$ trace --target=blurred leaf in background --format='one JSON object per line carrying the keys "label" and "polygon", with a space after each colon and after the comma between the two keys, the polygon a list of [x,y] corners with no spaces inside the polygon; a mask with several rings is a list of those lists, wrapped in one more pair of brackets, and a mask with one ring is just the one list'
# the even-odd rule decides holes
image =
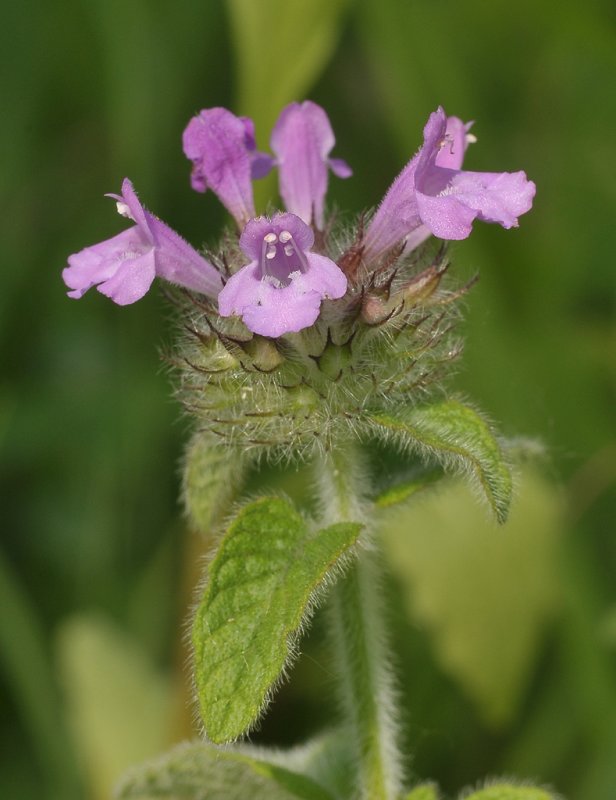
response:
{"label": "blurred leaf in background", "polygon": [[123,773],[135,764],[157,755],[172,744],[173,721],[171,681],[161,674],[141,646],[114,624],[102,617],[84,615],[67,619],[58,631],[58,653],[60,674],[66,700],[69,722],[90,795],[95,800],[108,800]]}
{"label": "blurred leaf in background", "polygon": [[506,726],[516,716],[538,655],[547,621],[553,616],[558,598],[560,549],[564,512],[562,499],[551,484],[534,471],[527,471],[519,486],[509,522],[498,528],[463,483],[456,482],[422,496],[384,523],[384,532],[393,570],[402,584],[411,618],[430,633],[438,661],[444,670],[455,678],[476,704],[483,719],[494,728]]}

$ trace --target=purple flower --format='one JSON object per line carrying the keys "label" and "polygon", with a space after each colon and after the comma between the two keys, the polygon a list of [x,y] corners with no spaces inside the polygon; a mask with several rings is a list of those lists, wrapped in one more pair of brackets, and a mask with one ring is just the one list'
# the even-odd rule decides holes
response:
{"label": "purple flower", "polygon": [[532,181],[528,181],[524,172],[506,173],[473,172],[460,170],[466,145],[475,139],[468,132],[470,124],[466,125],[455,117],[447,118],[443,109],[439,108],[430,117],[424,129],[424,145],[397,177],[386,194],[367,230],[364,253],[366,258],[375,258],[408,236],[406,249],[416,246],[430,233],[442,239],[463,239],[469,236],[475,219],[497,223],[506,228],[517,227],[517,217],[530,209],[536,188]]}
{"label": "purple flower", "polygon": [[353,172],[344,160],[329,158],[329,154],[334,146],[335,138],[327,115],[321,107],[310,101],[302,103],[292,103],[283,109],[272,132],[271,147],[277,158],[280,192],[287,210],[295,214],[309,224],[314,220],[320,230],[323,225],[324,200],[327,190],[329,168],[340,178],[349,178]]}
{"label": "purple flower", "polygon": [[130,180],[125,178],[122,185],[122,195],[108,195],[116,199],[119,213],[135,222],[134,226],[110,239],[82,250],[68,258],[69,266],[63,270],[62,276],[66,285],[72,290],[67,293],[71,298],[79,298],[96,284],[98,290],[120,305],[131,304],[145,295],[156,276],[189,289],[216,297],[222,286],[222,279],[218,271],[177,234],[143,207],[138,200]]}
{"label": "purple flower", "polygon": [[209,188],[216,194],[241,227],[255,215],[251,180],[265,176],[273,166],[273,158],[256,151],[254,124],[250,118],[236,116],[224,108],[217,107],[203,110],[190,121],[183,134],[183,152],[194,164],[190,183],[196,191],[204,192]]}
{"label": "purple flower", "polygon": [[347,284],[346,277],[336,264],[325,256],[309,252],[314,242],[313,230],[293,213],[278,213],[271,218],[261,217],[251,220],[246,226],[240,238],[240,246],[250,262],[231,277],[219,295],[219,313],[223,316],[240,315],[248,328],[255,333],[270,337],[278,337],[289,332],[296,332],[313,324],[318,317],[322,299],[327,297],[337,299],[345,295]]}

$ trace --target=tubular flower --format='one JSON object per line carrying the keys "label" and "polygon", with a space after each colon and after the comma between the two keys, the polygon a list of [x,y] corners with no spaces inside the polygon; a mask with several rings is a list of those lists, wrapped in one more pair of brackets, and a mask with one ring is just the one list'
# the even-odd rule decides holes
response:
{"label": "tubular flower", "polygon": [[[221,338],[218,343],[251,341],[251,336],[275,338],[305,330],[317,323],[327,299],[326,325],[316,326],[306,339],[349,340],[358,349],[363,335],[369,341],[374,328],[412,326],[416,307],[430,302],[447,303],[462,292],[439,295],[439,286],[448,268],[443,249],[431,255],[429,248],[416,249],[431,235],[444,239],[461,239],[469,236],[475,218],[512,228],[532,204],[536,186],[522,173],[482,173],[461,170],[465,151],[474,138],[469,132],[471,124],[446,115],[441,107],[431,115],[425,127],[423,145],[395,179],[366,229],[361,218],[353,231],[332,232],[325,222],[324,208],[330,170],[343,179],[352,175],[347,162],[329,157],[336,141],[327,115],[321,107],[309,101],[289,104],[280,114],[270,138],[275,158],[257,151],[253,121],[222,108],[204,109],[191,119],[183,133],[183,150],[193,164],[191,184],[198,191],[212,190],[236,220],[240,232],[228,235],[216,263],[224,266],[224,274],[141,205],[128,178],[116,199],[120,213],[135,222],[127,231],[69,257],[63,276],[71,297],[78,298],[93,286],[122,306],[136,301],[147,292],[155,276],[208,297],[212,302],[188,299],[207,320],[206,338],[215,331]],[[256,217],[251,180],[265,175],[274,165],[278,167],[280,191],[285,211]],[[318,367],[338,375],[339,365],[326,359]],[[227,317],[241,317],[243,325]]]}
{"label": "tubular flower", "polygon": [[430,233],[442,239],[463,239],[469,237],[474,219],[497,223],[506,228],[517,227],[517,217],[530,209],[535,192],[535,184],[527,179],[524,172],[506,173],[493,173],[464,171],[460,169],[466,147],[474,138],[468,133],[469,127],[454,117],[448,118],[440,107],[430,117],[424,129],[424,145],[397,177],[386,194],[367,230],[364,251],[367,258],[377,257],[403,240],[407,240],[406,251],[420,243]]}
{"label": "tubular flower", "polygon": [[277,337],[285,333],[298,331],[311,325],[317,320],[323,298],[339,299],[346,293],[347,279],[335,262],[324,256],[309,251],[314,243],[314,232],[296,215],[289,213],[279,213],[271,218],[261,217],[251,220],[246,226],[240,238],[240,247],[250,262],[231,277],[219,295],[219,311],[222,316],[240,315],[249,329],[255,333],[270,337]]}
{"label": "tubular flower", "polygon": [[190,121],[183,134],[183,148],[185,154],[194,164],[190,183],[195,191],[204,192],[210,187],[241,227],[255,215],[251,180],[263,177],[270,171],[274,159],[256,151],[254,124],[250,118],[236,116],[224,108],[204,109]]}
{"label": "tubular flower", "polygon": [[129,179],[124,179],[122,186],[122,195],[108,195],[116,199],[118,212],[123,216],[134,221],[135,225],[112,238],[84,249],[68,258],[69,265],[62,273],[65,283],[72,290],[67,293],[71,298],[79,298],[93,286],[121,306],[133,303],[145,295],[156,276],[177,285],[214,297],[218,294],[222,285],[221,277],[217,270],[176,233],[142,206]]}
{"label": "tubular flower", "polygon": [[310,101],[302,103],[292,103],[283,109],[272,132],[271,147],[276,156],[276,163],[278,167],[280,194],[284,201],[286,209],[310,224],[314,221],[317,228],[322,229],[324,204],[328,183],[328,173],[330,169],[339,178],[349,178],[353,172],[344,160],[328,157],[336,141],[327,115],[321,107]]}

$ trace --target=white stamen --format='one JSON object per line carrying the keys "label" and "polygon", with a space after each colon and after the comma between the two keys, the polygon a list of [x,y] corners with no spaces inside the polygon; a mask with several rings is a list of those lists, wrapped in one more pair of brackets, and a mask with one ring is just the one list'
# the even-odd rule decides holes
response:
{"label": "white stamen", "polygon": [[276,247],[274,246],[270,246],[265,254],[267,259],[269,260],[273,259],[276,255]]}
{"label": "white stamen", "polygon": [[264,241],[269,244],[271,244],[277,241],[277,236],[274,232],[270,232],[264,236]]}
{"label": "white stamen", "polygon": [[450,154],[454,155],[454,137],[450,134],[446,133],[442,140],[438,144],[439,150],[444,148],[448,145]]}
{"label": "white stamen", "polygon": [[[292,238],[292,234],[288,231],[287,230],[283,230],[280,234],[279,236],[280,242],[284,244],[284,243],[289,242]],[[286,253],[286,249],[285,247],[285,251]]]}
{"label": "white stamen", "polygon": [[474,134],[470,133],[466,133],[466,136],[465,136],[467,144],[477,143],[477,138]]}
{"label": "white stamen", "polygon": [[294,249],[292,245],[288,244],[284,246],[284,252],[286,256],[290,256],[294,254]]}
{"label": "white stamen", "polygon": [[132,219],[132,214],[131,216],[130,210],[128,206],[125,202],[117,200],[116,204],[117,210],[120,215],[127,218]]}

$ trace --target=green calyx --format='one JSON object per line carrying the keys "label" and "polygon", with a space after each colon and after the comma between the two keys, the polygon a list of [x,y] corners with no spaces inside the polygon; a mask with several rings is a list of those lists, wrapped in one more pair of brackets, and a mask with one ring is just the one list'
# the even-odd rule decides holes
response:
{"label": "green calyx", "polygon": [[[457,315],[455,301],[461,293],[443,287],[446,266],[443,250],[435,254],[428,245],[411,256],[388,255],[381,264],[364,265],[357,257],[347,271],[350,288],[343,299],[323,302],[319,319],[312,327],[274,339],[252,334],[239,319],[220,318],[214,306],[186,294],[180,299],[185,335],[174,362],[180,367],[180,397],[198,423],[199,430],[235,449],[266,451],[275,457],[298,457],[305,459],[329,449],[334,442],[354,439],[361,428],[370,429],[367,412],[388,411],[393,405],[424,402],[434,384],[446,376],[448,365],[461,349],[452,332]],[[357,253],[355,243],[340,254],[324,234],[318,250],[345,267],[349,252]]]}

